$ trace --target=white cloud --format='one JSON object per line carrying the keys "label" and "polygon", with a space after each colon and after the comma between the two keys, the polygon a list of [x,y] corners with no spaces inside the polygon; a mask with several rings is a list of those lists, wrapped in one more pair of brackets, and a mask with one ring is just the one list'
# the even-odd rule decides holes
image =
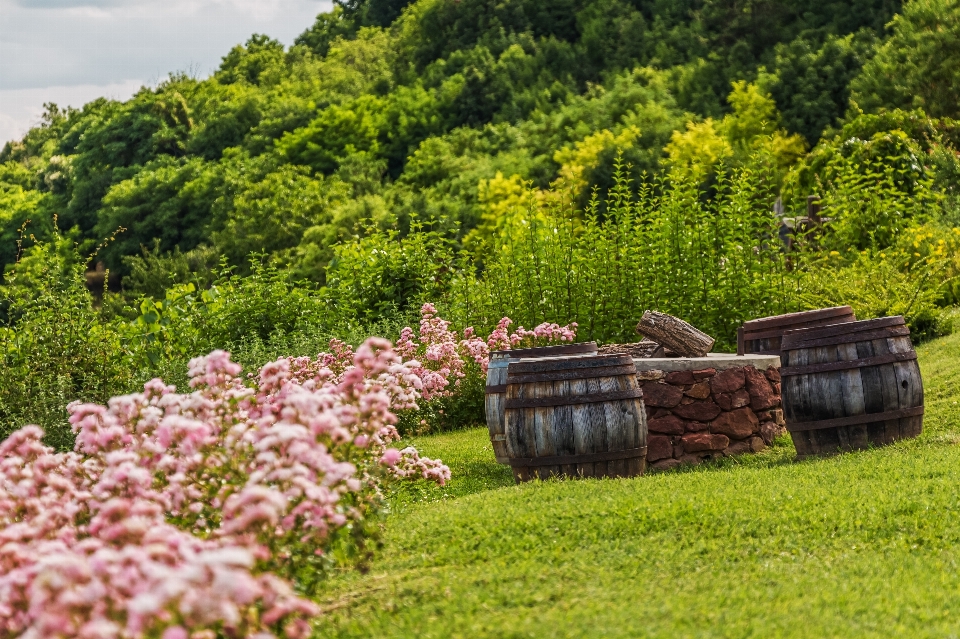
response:
{"label": "white cloud", "polygon": [[317,14],[331,9],[332,0],[0,0],[0,143],[18,137],[39,120],[43,103],[51,100],[63,106],[79,106],[102,95],[126,99],[144,82],[153,86],[172,73],[183,71],[202,77],[212,72],[232,47],[245,41],[254,33],[264,33],[288,45],[313,22]]}
{"label": "white cloud", "polygon": [[205,74],[214,69],[232,46],[244,42],[252,33],[265,33],[287,44],[312,24],[317,13],[331,8],[331,0],[111,0],[0,0],[0,90],[79,84],[107,84],[133,77],[158,80],[173,72],[192,69]]}
{"label": "white cloud", "polygon": [[139,81],[128,81],[105,85],[80,85],[25,89],[0,90],[0,148],[7,141],[20,139],[29,128],[40,124],[44,104],[52,102],[62,108],[69,107],[78,107],[100,97],[123,100],[130,97],[140,89],[143,83]]}

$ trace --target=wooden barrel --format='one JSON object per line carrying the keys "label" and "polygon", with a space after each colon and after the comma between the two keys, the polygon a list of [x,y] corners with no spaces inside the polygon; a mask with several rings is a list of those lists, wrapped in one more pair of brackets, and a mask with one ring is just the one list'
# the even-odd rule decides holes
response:
{"label": "wooden barrel", "polygon": [[495,455],[499,461],[507,457],[504,422],[504,400],[506,388],[507,368],[509,363],[519,361],[524,358],[536,358],[593,354],[597,353],[597,342],[585,342],[544,347],[494,351],[490,353],[485,390],[485,417]]}
{"label": "wooden barrel", "polygon": [[782,399],[786,422],[799,456],[834,453],[887,444],[903,438],[916,437],[922,431],[923,387],[916,356],[903,317],[899,316],[791,331],[783,336],[781,359]]}
{"label": "wooden barrel", "polygon": [[745,322],[738,333],[738,355],[749,354],[780,355],[782,336],[786,331],[817,326],[852,322],[857,320],[850,306],[840,306],[836,307],[767,317]]}
{"label": "wooden barrel", "polygon": [[635,364],[629,355],[618,354],[525,360],[509,364],[505,404],[507,463],[512,465],[516,482],[553,476],[580,477],[628,477],[642,474],[645,468],[647,439],[647,427],[641,391],[637,383]]}

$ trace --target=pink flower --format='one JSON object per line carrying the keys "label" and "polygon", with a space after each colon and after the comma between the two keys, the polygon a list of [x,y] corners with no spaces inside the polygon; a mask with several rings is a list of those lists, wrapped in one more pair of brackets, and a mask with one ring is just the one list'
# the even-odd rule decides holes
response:
{"label": "pink flower", "polygon": [[396,465],[399,460],[403,457],[399,450],[391,448],[385,451],[380,460],[381,464],[392,467]]}

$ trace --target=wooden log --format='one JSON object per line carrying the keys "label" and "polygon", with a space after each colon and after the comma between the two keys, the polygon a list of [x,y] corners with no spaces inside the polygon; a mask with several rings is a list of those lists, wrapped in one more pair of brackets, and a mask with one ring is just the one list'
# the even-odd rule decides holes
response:
{"label": "wooden log", "polygon": [[637,332],[660,344],[666,349],[682,357],[705,357],[713,347],[715,340],[686,322],[670,315],[648,310],[643,315],[636,328]]}

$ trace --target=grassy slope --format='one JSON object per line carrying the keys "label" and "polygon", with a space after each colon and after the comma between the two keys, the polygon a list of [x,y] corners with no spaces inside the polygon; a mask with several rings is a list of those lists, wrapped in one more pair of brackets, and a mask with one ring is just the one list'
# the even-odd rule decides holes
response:
{"label": "grassy slope", "polygon": [[513,486],[507,471],[494,462],[482,429],[418,440],[420,448],[449,462],[457,478],[445,490],[420,487],[396,496],[397,510],[388,522],[385,550],[369,575],[347,574],[332,581],[322,604],[330,613],[321,636],[434,637],[928,637],[957,636],[960,625],[960,419],[960,334],[920,348],[927,395],[926,431],[920,439],[877,450],[795,464],[789,438],[763,454],[696,470],[624,480],[550,482]]}

